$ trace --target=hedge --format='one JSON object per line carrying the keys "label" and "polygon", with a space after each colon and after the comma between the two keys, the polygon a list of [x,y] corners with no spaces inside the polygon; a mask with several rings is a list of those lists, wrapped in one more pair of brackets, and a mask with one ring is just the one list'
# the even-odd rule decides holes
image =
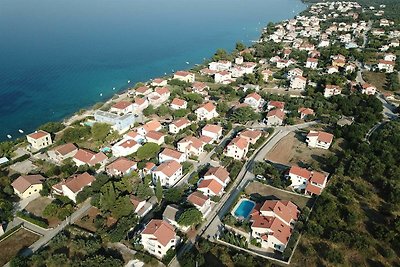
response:
{"label": "hedge", "polygon": [[27,221],[40,227],[47,229],[48,227],[48,223],[45,219],[41,218],[29,213],[25,213],[21,211],[17,212],[16,215],[22,219]]}

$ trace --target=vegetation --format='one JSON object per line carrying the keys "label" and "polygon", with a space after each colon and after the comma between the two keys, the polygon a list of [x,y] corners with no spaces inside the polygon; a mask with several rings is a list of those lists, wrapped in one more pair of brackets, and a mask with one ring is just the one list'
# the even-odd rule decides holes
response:
{"label": "vegetation", "polygon": [[178,222],[178,224],[185,226],[194,226],[200,224],[202,220],[202,214],[198,209],[193,207],[193,208],[186,209],[180,216],[177,222]]}
{"label": "vegetation", "polygon": [[138,149],[137,154],[137,158],[140,160],[149,159],[153,158],[158,154],[161,149],[161,148],[158,144],[152,143],[146,143]]}

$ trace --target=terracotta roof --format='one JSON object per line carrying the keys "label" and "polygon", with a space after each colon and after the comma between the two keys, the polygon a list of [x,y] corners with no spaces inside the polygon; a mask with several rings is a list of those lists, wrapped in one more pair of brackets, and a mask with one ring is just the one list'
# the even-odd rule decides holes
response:
{"label": "terracotta roof", "polygon": [[318,131],[310,131],[307,136],[308,137],[310,137],[317,136],[317,140],[321,142],[328,143],[332,143],[334,137],[333,134],[327,133],[328,132]]}
{"label": "terracotta roof", "polygon": [[295,165],[290,168],[289,173],[292,174],[302,177],[308,180],[311,175],[311,171],[308,170],[304,168],[302,168],[298,166]]}
{"label": "terracotta roof", "polygon": [[363,89],[366,89],[372,87],[372,88],[376,88],[376,87],[368,83],[364,83],[362,86]]}
{"label": "terracotta roof", "polygon": [[175,74],[175,75],[185,77],[189,75],[192,75],[192,73],[185,71],[177,71]]}
{"label": "terracotta roof", "polygon": [[299,113],[306,115],[310,115],[314,114],[314,110],[309,108],[301,107],[303,108],[299,108],[298,110],[298,114]]}
{"label": "terracotta roof", "polygon": [[272,110],[267,113],[267,117],[270,117],[275,116],[281,119],[282,120],[284,119],[285,115],[285,114],[282,110],[278,109],[273,109],[275,110]]}
{"label": "terracotta roof", "polygon": [[120,144],[119,145],[120,147],[127,148],[131,148],[137,145],[138,143],[135,141],[131,139],[127,139],[129,140],[126,140]]}
{"label": "terracotta roof", "polygon": [[380,60],[379,59],[379,64],[393,65],[394,67],[395,63],[394,61]]}
{"label": "terracotta roof", "polygon": [[[291,228],[280,220],[279,218],[275,217],[267,217],[261,216],[257,214],[252,216],[251,218],[252,222],[253,220],[252,227],[262,228],[265,229],[269,229],[273,231],[272,235],[284,244],[287,244],[291,234]],[[269,239],[267,234],[266,234],[261,237],[265,240]]]}
{"label": "terracotta roof", "polygon": [[186,137],[179,141],[178,143],[190,143],[190,147],[191,146],[197,149],[201,148],[204,144],[204,142],[198,138],[197,138],[193,136],[190,136]]}
{"label": "terracotta roof", "polygon": [[152,162],[147,162],[145,165],[144,169],[147,170],[152,170],[156,165]]}
{"label": "terracotta roof", "polygon": [[11,184],[14,189],[21,193],[25,192],[31,185],[40,184],[42,184],[45,179],[42,175],[28,175],[24,176],[21,176],[19,177]]}
{"label": "terracotta roof", "polygon": [[135,131],[131,131],[127,133],[126,136],[130,137],[134,139],[140,135]]}
{"label": "terracotta roof", "polygon": [[284,109],[285,103],[280,101],[269,101],[268,104],[268,106],[272,106],[279,109]]}
{"label": "terracotta roof", "polygon": [[216,108],[213,103],[209,102],[205,104],[204,104],[200,107],[199,108],[199,109],[202,108],[208,111],[209,112],[211,112],[216,109]]}
{"label": "terracotta roof", "polygon": [[44,137],[48,135],[50,135],[50,134],[42,130],[37,130],[39,131],[35,131],[35,132],[28,135],[31,138],[35,139],[39,139]]}
{"label": "terracotta roof", "polygon": [[143,98],[136,97],[135,100],[135,104],[139,105],[139,106],[144,104],[146,101],[146,100],[147,99]]}
{"label": "terracotta roof", "polygon": [[161,139],[165,136],[163,133],[156,131],[150,131],[146,134],[146,138],[154,140],[158,140],[157,141]]}
{"label": "terracotta roof", "polygon": [[184,106],[187,102],[184,100],[178,98],[174,98],[171,103],[171,105],[182,106]]}
{"label": "terracotta roof", "polygon": [[160,220],[152,219],[146,226],[142,233],[142,234],[146,234],[153,235],[159,243],[165,246],[173,239],[175,239],[176,235],[175,232],[175,228],[167,222],[162,220]]}
{"label": "terracotta roof", "polygon": [[203,82],[194,82],[192,85],[193,88],[198,90],[205,89],[207,86],[207,84]]}
{"label": "terracotta roof", "polygon": [[308,57],[307,62],[318,62],[318,59],[314,58],[309,58]]}
{"label": "terracotta roof", "polygon": [[138,87],[136,90],[136,92],[141,93],[139,94],[143,94],[149,90],[150,90],[150,88],[146,86],[140,86],[142,87]]}
{"label": "terracotta roof", "polygon": [[266,211],[271,211],[282,219],[289,224],[292,220],[297,220],[298,218],[298,210],[296,205],[290,201],[270,200],[266,200],[260,210],[261,212]]}
{"label": "terracotta roof", "polygon": [[169,148],[165,148],[160,154],[160,155],[164,155],[175,159],[177,160],[181,158],[180,157],[184,154],[180,152]]}
{"label": "terracotta roof", "polygon": [[107,169],[112,170],[116,170],[124,173],[136,165],[136,162],[132,161],[122,157],[123,158],[119,158],[115,161],[107,166]]}
{"label": "terracotta roof", "polygon": [[295,79],[299,79],[303,81],[306,81],[308,79],[302,76],[299,76],[299,75],[295,77]]}
{"label": "terracotta roof", "polygon": [[153,83],[159,84],[163,82],[164,81],[166,80],[159,78],[157,78],[153,80]]}
{"label": "terracotta roof", "polygon": [[248,147],[248,143],[247,139],[240,137],[235,137],[229,144],[228,146],[230,146],[234,145],[241,149],[242,150]]}
{"label": "terracotta roof", "polygon": [[194,191],[196,192],[191,193],[187,198],[188,201],[196,206],[198,206],[202,207],[206,202],[209,198],[199,191]]}
{"label": "terracotta roof", "polygon": [[181,118],[181,119],[176,120],[173,122],[171,123],[174,125],[179,128],[180,127],[187,124],[190,124],[190,121],[189,120],[185,118]]}
{"label": "terracotta roof", "polygon": [[211,133],[216,133],[216,134],[221,132],[222,131],[222,127],[218,125],[217,125],[208,124],[203,127],[202,131],[213,132]]}
{"label": "terracotta roof", "polygon": [[160,122],[156,120],[151,120],[153,121],[150,121],[144,124],[143,127],[144,128],[146,132],[152,131],[156,131],[160,129],[162,126]]}
{"label": "terracotta roof", "polygon": [[166,87],[159,87],[161,88],[157,88],[155,91],[155,93],[160,94],[158,95],[162,95],[170,93],[169,89]]}
{"label": "terracotta roof", "polygon": [[155,171],[159,171],[166,175],[166,176],[170,177],[178,171],[182,166],[180,163],[174,160],[170,160],[162,163],[157,167]]}
{"label": "terracotta roof", "polygon": [[325,174],[319,172],[313,171],[309,180],[311,182],[312,182],[323,185],[326,181],[327,177]]}
{"label": "terracotta roof", "polygon": [[206,172],[205,176],[212,176],[212,175],[218,178],[220,181],[225,182],[229,179],[229,172],[224,168],[220,166],[218,167],[212,167]]}
{"label": "terracotta roof", "polygon": [[95,153],[91,151],[84,149],[79,149],[75,155],[74,158],[80,161],[85,163],[89,163],[91,159],[95,156]]}
{"label": "terracotta roof", "polygon": [[223,186],[220,183],[213,179],[210,179],[206,180],[202,180],[198,187],[198,189],[205,188],[207,188],[212,191],[215,195],[219,195],[222,190],[223,190]]}
{"label": "terracotta roof", "polygon": [[126,108],[130,106],[131,104],[132,106],[132,103],[128,101],[122,101],[115,103],[112,107],[112,108],[121,109],[121,110]]}
{"label": "terracotta roof", "polygon": [[77,150],[77,147],[72,143],[66,143],[68,144],[61,145],[55,148],[54,147],[54,152],[55,151],[62,155],[63,156],[68,154],[74,151],[75,150]]}
{"label": "terracotta roof", "polygon": [[69,188],[72,192],[76,193],[80,191],[86,186],[90,185],[95,179],[96,178],[86,172],[84,173],[75,175],[62,182],[56,185],[60,185],[60,188],[63,184],[64,185]]}
{"label": "terracotta roof", "polygon": [[258,101],[261,100],[261,96],[255,92],[252,93],[246,96],[246,100],[248,98],[252,98]]}
{"label": "terracotta roof", "polygon": [[331,89],[340,90],[340,87],[336,85],[329,85],[329,84],[325,86],[325,89]]}
{"label": "terracotta roof", "polygon": [[261,137],[262,133],[261,131],[257,130],[246,130],[242,132],[238,135],[241,137],[246,138],[256,139],[260,137]]}
{"label": "terracotta roof", "polygon": [[309,192],[316,195],[320,195],[322,191],[322,188],[321,188],[310,183],[308,183],[305,190],[307,192]]}
{"label": "terracotta roof", "polygon": [[209,143],[213,140],[211,137],[203,135],[202,134],[199,138],[199,140],[203,142],[208,144]]}

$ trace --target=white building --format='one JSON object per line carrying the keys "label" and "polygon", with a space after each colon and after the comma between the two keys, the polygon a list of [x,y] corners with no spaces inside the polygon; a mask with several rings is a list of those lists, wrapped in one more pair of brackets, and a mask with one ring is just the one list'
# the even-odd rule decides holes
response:
{"label": "white building", "polygon": [[52,141],[51,136],[50,134],[42,130],[38,130],[40,131],[35,131],[35,132],[28,135],[27,136],[27,140],[33,150],[39,150],[49,146],[52,145]]}
{"label": "white building", "polygon": [[80,191],[81,192],[86,186],[90,186],[95,179],[96,178],[86,172],[84,173],[75,175],[52,186],[53,192],[56,194],[67,196],[69,198],[73,201],[76,202],[76,197]]}
{"label": "white building", "polygon": [[316,148],[329,149],[333,141],[333,137],[334,137],[332,134],[320,131],[310,131],[307,136],[307,137],[306,141],[309,147]]}
{"label": "white building", "polygon": [[141,145],[134,140],[130,139],[123,139],[119,141],[112,146],[112,152],[115,157],[118,157],[127,156],[136,152],[141,146]]}
{"label": "white building", "polygon": [[170,161],[164,162],[162,163],[156,168],[152,171],[152,175],[153,183],[156,184],[159,179],[160,181],[162,186],[165,187],[170,187],[172,186],[182,178],[182,170],[183,172],[182,166],[179,162],[172,160]]}
{"label": "white building", "polygon": [[329,97],[336,95],[340,95],[342,90],[339,86],[333,85],[326,85],[325,88],[324,93],[324,97],[328,98]]}
{"label": "white building", "polygon": [[159,162],[162,163],[168,161],[172,161],[170,160],[176,161],[180,163],[187,161],[187,154],[183,153],[180,152],[169,148],[165,148],[160,154],[159,152]]}
{"label": "white building", "polygon": [[209,103],[204,104],[195,111],[195,113],[197,117],[198,120],[210,120],[214,118],[218,117],[219,114],[217,113],[216,108],[211,102],[207,102]]}
{"label": "white building", "polygon": [[224,152],[225,155],[229,157],[231,157],[237,160],[241,160],[245,158],[248,151],[249,145],[249,141],[248,143],[247,139],[240,137],[236,137],[229,143]]}
{"label": "white building", "polygon": [[264,101],[260,95],[254,92],[250,94],[245,97],[244,102],[254,109],[258,109],[261,108],[264,102]]}
{"label": "white building", "polygon": [[178,119],[173,122],[169,124],[169,132],[175,134],[179,133],[182,130],[186,128],[191,125],[191,123],[188,119],[184,118],[180,118],[182,119]]}
{"label": "white building", "polygon": [[146,226],[144,230],[142,231],[141,236],[141,243],[146,251],[160,259],[164,257],[169,249],[175,248],[175,247],[179,241],[179,237],[175,234],[175,228],[166,221],[160,220],[152,219]]}
{"label": "white building", "polygon": [[196,74],[185,71],[179,71],[175,73],[173,78],[182,81],[190,83],[193,83],[195,80],[195,75]]}
{"label": "white building", "polygon": [[205,136],[211,138],[211,142],[218,141],[222,136],[222,127],[218,125],[217,125],[208,124],[204,126],[202,130],[202,136]]}

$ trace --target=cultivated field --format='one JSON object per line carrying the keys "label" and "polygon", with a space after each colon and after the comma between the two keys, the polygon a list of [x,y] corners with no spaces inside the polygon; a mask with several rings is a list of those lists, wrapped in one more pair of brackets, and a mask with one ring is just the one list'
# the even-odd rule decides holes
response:
{"label": "cultivated field", "polygon": [[28,247],[38,240],[40,236],[22,228],[14,233],[10,236],[0,242],[0,266],[2,266],[12,259],[15,256],[23,249]]}
{"label": "cultivated field", "polygon": [[298,195],[283,191],[268,185],[263,184],[256,181],[249,184],[245,189],[245,193],[253,198],[262,200],[275,199],[287,200],[291,201],[296,204],[300,208],[307,206],[311,207],[311,199],[304,196]]}

